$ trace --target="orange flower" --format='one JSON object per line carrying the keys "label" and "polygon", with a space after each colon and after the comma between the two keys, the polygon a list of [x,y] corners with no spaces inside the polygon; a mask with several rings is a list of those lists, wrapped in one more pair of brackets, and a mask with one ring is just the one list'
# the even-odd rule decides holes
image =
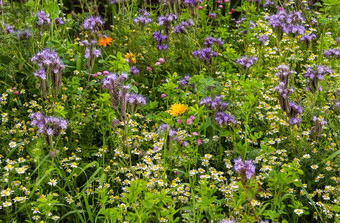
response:
{"label": "orange flower", "polygon": [[186,105],[175,103],[177,104],[173,104],[170,108],[170,109],[169,113],[174,116],[177,116],[185,112],[188,109],[184,106]]}
{"label": "orange flower", "polygon": [[129,59],[135,57],[135,56],[130,50],[128,54],[127,52],[124,56],[125,56],[125,59]]}
{"label": "orange flower", "polygon": [[128,54],[127,52],[124,56],[126,60],[127,59],[131,60],[132,63],[136,63],[136,59],[137,55],[132,53],[130,50]]}
{"label": "orange flower", "polygon": [[112,38],[111,37],[103,38],[105,37],[101,38],[98,42],[97,45],[104,46],[108,45],[106,44],[111,45],[112,41]]}

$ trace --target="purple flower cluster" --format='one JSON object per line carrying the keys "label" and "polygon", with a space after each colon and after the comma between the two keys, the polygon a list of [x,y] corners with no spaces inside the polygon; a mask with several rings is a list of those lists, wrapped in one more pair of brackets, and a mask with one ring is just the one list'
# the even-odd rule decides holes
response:
{"label": "purple flower cluster", "polygon": [[[49,18],[47,17],[50,16],[43,11],[45,10],[38,11],[36,15],[39,22],[40,27],[41,26],[45,24],[51,24],[52,20]],[[59,17],[54,20],[57,25],[63,25],[64,23],[64,21],[60,18]]]}
{"label": "purple flower cluster", "polygon": [[50,20],[46,14],[45,14],[44,10],[42,10],[37,13],[38,20],[40,25],[44,25],[46,22],[46,24],[50,24],[51,22],[51,18]]}
{"label": "purple flower cluster", "polygon": [[237,173],[241,174],[242,179],[247,179],[247,180],[251,179],[251,178],[254,174],[256,169],[255,165],[254,165],[252,160],[247,160],[243,162],[241,158],[238,158],[234,160],[234,169]]}
{"label": "purple flower cluster", "polygon": [[274,28],[278,27],[279,28],[284,32],[288,34],[290,33],[297,34],[295,33],[303,34],[306,28],[302,25],[298,24],[303,22],[303,17],[301,12],[295,11],[288,14],[287,14],[285,10],[281,10],[276,14],[271,15],[266,18],[269,22],[272,27]]}
{"label": "purple flower cluster", "polygon": [[193,57],[195,58],[197,57],[202,61],[207,62],[205,63],[210,63],[212,58],[218,56],[218,53],[217,52],[213,52],[211,48],[209,46],[208,48],[204,48],[200,50],[196,50],[192,52]]}
{"label": "purple flower cluster", "polygon": [[97,44],[97,41],[95,40],[90,40],[92,41],[86,40],[81,40],[80,42],[79,40],[79,45],[84,46],[82,45],[87,46],[89,46]]}
{"label": "purple flower cluster", "polygon": [[168,125],[164,123],[165,124],[161,124],[158,129],[157,132],[158,133],[164,132],[167,131]]}
{"label": "purple flower cluster", "polygon": [[291,125],[296,125],[301,123],[301,119],[296,117],[298,116],[298,115],[303,113],[303,109],[300,106],[293,102],[290,102],[289,104],[290,108],[290,112],[289,116],[291,117],[290,122]]}
{"label": "purple flower cluster", "polygon": [[182,77],[179,81],[179,84],[183,87],[187,85],[189,82],[190,75],[189,77],[189,75],[185,75],[183,79]]}
{"label": "purple flower cluster", "polygon": [[177,18],[178,17],[174,14],[170,13],[168,15],[164,16],[159,16],[157,21],[158,23],[158,25],[163,26],[168,26],[170,24],[171,26],[172,21],[176,20]]}
{"label": "purple flower cluster", "polygon": [[[179,80],[179,86],[175,89],[180,89],[178,88],[184,89],[189,83],[190,76],[189,75],[185,75],[184,77]],[[193,83],[190,85],[192,88],[193,89],[195,89],[195,83]]]}
{"label": "purple flower cluster", "polygon": [[64,20],[63,20],[59,17],[54,20],[57,25],[64,25]]}
{"label": "purple flower cluster", "polygon": [[93,48],[90,49],[89,47],[86,47],[85,51],[85,55],[84,55],[86,59],[87,59],[91,57],[95,58],[94,57],[98,58],[101,54],[101,50],[93,47]]}
{"label": "purple flower cluster", "polygon": [[127,80],[127,74],[123,73],[120,75],[112,73],[111,73],[103,79],[103,83],[102,88],[109,90],[110,98],[110,100],[114,109],[118,109],[119,107],[120,102],[122,102],[122,109],[126,109],[126,105],[130,105],[131,107],[131,111],[132,111],[139,105],[143,106],[146,105],[146,98],[141,95],[136,94],[128,92],[130,87],[127,85],[128,86],[123,86],[123,82]]}
{"label": "purple flower cluster", "polygon": [[242,22],[246,20],[246,18],[242,18],[244,17],[240,18],[240,19],[235,21],[236,24],[238,25],[242,23]]}
{"label": "purple flower cluster", "polygon": [[256,62],[258,58],[254,56],[254,57],[249,58],[246,56],[242,56],[242,57],[237,59],[236,62],[237,63],[243,67],[248,68],[255,62]]}
{"label": "purple flower cluster", "polygon": [[223,112],[218,112],[215,117],[215,120],[217,124],[221,127],[228,126],[230,124],[235,125],[236,123],[235,117],[229,114],[227,114]]}
{"label": "purple flower cluster", "polygon": [[102,88],[106,89],[108,90],[110,95],[110,99],[113,109],[118,109],[122,98],[123,99],[125,100],[123,102],[125,106],[124,109],[126,108],[126,97],[129,87],[127,86],[121,87],[123,86],[123,82],[127,80],[127,74],[123,73],[120,75],[112,73],[109,74],[109,75],[105,77],[102,81]]}
{"label": "purple flower cluster", "polygon": [[339,106],[340,108],[340,100],[338,103],[337,101],[334,105],[334,107],[336,110]]}
{"label": "purple flower cluster", "polygon": [[[321,65],[318,65],[316,70],[313,70],[313,69],[309,67],[307,68],[305,74],[304,72],[304,76],[307,80],[307,82],[309,85],[306,90],[311,90],[314,94],[318,88],[318,84],[319,80],[323,80],[324,79],[324,75],[333,73],[331,72],[333,71],[329,68]],[[321,86],[319,89],[321,91],[323,90]]]}
{"label": "purple flower cluster", "polygon": [[269,38],[264,34],[262,36],[261,34],[258,38],[260,42],[264,45]]}
{"label": "purple flower cluster", "polygon": [[205,45],[207,47],[212,47],[214,43],[218,46],[221,47],[223,46],[224,42],[220,39],[216,39],[213,37],[209,37],[205,39],[205,41],[203,45]]}
{"label": "purple flower cluster", "polygon": [[278,94],[279,101],[281,108],[286,114],[290,115],[291,111],[291,105],[289,101],[289,94],[293,93],[293,89],[288,89],[288,88],[283,82],[279,82],[279,84],[275,89],[277,92],[278,90],[279,96]]}
{"label": "purple flower cluster", "polygon": [[34,56],[33,56],[31,60],[32,62],[36,62],[38,64],[39,68],[34,74],[38,78],[46,80],[46,73],[48,69],[55,74],[60,73],[62,68],[63,70],[65,67],[61,62],[57,52],[53,51],[52,51],[48,48],[45,49],[39,52]]}
{"label": "purple flower cluster", "polygon": [[146,98],[144,96],[137,94],[132,93],[128,93],[127,95],[126,93],[126,102],[131,105],[134,105],[139,106],[137,105],[145,106],[146,104]]}
{"label": "purple flower cluster", "polygon": [[288,84],[289,76],[295,73],[294,71],[291,71],[287,65],[279,65],[277,69],[279,71],[275,74],[279,79],[279,81],[284,83],[286,88],[288,87]]}
{"label": "purple flower cluster", "polygon": [[197,6],[202,3],[202,0],[184,0],[184,4],[189,5],[193,7]]}
{"label": "purple flower cluster", "polygon": [[163,26],[165,33],[168,34],[171,28],[171,25],[173,21],[177,19],[177,16],[174,14],[171,13],[165,16],[159,16],[157,21],[158,23],[158,25]]}
{"label": "purple flower cluster", "polygon": [[206,97],[201,100],[200,102],[200,106],[204,106],[208,109],[214,111],[216,115],[215,116],[215,121],[221,128],[230,124],[235,125],[236,123],[235,117],[230,114],[225,113],[226,110],[233,107],[233,105],[226,102],[223,102],[221,96],[217,95],[216,95],[214,100],[210,97]]}
{"label": "purple flower cluster", "polygon": [[92,16],[87,18],[86,18],[83,23],[83,25],[84,29],[92,31],[94,31],[104,24],[104,21],[98,16],[96,17]]}
{"label": "purple flower cluster", "polygon": [[218,95],[216,95],[214,100],[210,97],[206,97],[201,100],[200,102],[200,106],[204,106],[208,109],[210,110],[214,110],[218,112],[223,112],[227,110],[229,108],[227,107],[232,108],[233,106],[231,103],[229,106],[229,103],[225,102],[222,101],[222,97]]}
{"label": "purple flower cluster", "polygon": [[330,50],[325,50],[323,53],[324,57],[329,58],[331,58],[340,59],[340,50],[338,49],[328,49]]}
{"label": "purple flower cluster", "polygon": [[14,27],[10,25],[8,25],[2,22],[0,22],[0,24],[2,24],[3,25],[5,34],[16,34],[17,38],[22,39],[26,39],[30,37],[31,35],[30,31],[28,30],[21,30],[23,31],[17,30],[19,31],[15,30],[14,31]]}
{"label": "purple flower cluster", "polygon": [[194,25],[193,21],[190,19],[185,22],[186,21],[180,21],[182,22],[178,25],[174,27],[174,33],[184,33],[186,27],[189,27]]}
{"label": "purple flower cluster", "polygon": [[24,30],[20,31],[17,31],[17,37],[21,39],[28,39],[31,35],[30,31],[28,30]]}
{"label": "purple flower cluster", "polygon": [[256,24],[252,21],[250,21],[250,24],[249,29],[254,29],[256,26]]}
{"label": "purple flower cluster", "polygon": [[272,6],[275,6],[275,3],[270,0],[265,0],[265,3],[262,5],[267,8],[268,8]]}
{"label": "purple flower cluster", "polygon": [[131,66],[130,68],[130,72],[135,75],[139,74],[139,70],[134,66]]}
{"label": "purple flower cluster", "polygon": [[[182,139],[182,137],[179,137],[177,136],[178,132],[175,128],[170,128],[172,127],[169,128],[168,137],[169,137],[167,143],[169,143],[169,141],[177,141],[183,146],[188,146],[188,142]],[[158,134],[162,133],[166,133],[168,128],[168,125],[166,124],[161,124],[157,131]],[[193,119],[195,118],[193,115]],[[159,149],[161,148],[156,148]]]}
{"label": "purple flower cluster", "polygon": [[45,116],[41,113],[33,113],[29,116],[31,120],[32,120],[30,124],[33,126],[37,126],[38,129],[40,134],[43,134],[51,136],[52,135],[59,135],[61,129],[65,130],[67,128],[67,124],[68,124],[67,120],[61,119],[51,116],[47,117]]}
{"label": "purple flower cluster", "polygon": [[128,75],[126,73],[122,73],[121,75],[113,73],[111,73],[105,77],[102,81],[102,88],[110,90],[119,89],[121,88],[123,81],[126,81]]}
{"label": "purple flower cluster", "polygon": [[[288,99],[289,94],[293,93],[295,91],[291,88],[287,88],[287,87],[284,82],[279,82],[278,86],[276,87],[275,88],[275,89],[283,99]],[[286,106],[282,106],[281,104],[281,108],[285,111],[287,110],[283,108],[287,107]]]}
{"label": "purple flower cluster", "polygon": [[288,87],[289,81],[289,76],[295,73],[294,71],[291,71],[287,65],[281,65],[277,68],[278,72],[275,74],[279,79],[279,83],[277,87],[275,87],[275,89],[278,93],[278,97],[281,109],[290,117],[290,123],[291,125],[300,124],[301,120],[296,117],[303,112],[302,108],[298,105],[294,103],[289,101],[289,94],[293,93],[294,91],[293,89]]}
{"label": "purple flower cluster", "polygon": [[316,138],[319,137],[323,128],[327,123],[328,122],[320,117],[318,117],[314,116],[313,119],[314,123],[315,121],[315,125],[316,126],[312,127],[311,131],[314,133],[314,137]]}
{"label": "purple flower cluster", "polygon": [[300,40],[303,41],[308,42],[313,41],[311,40],[316,38],[316,35],[312,33],[311,34],[307,34],[300,37]]}
{"label": "purple flower cluster", "polygon": [[134,19],[134,22],[138,24],[144,25],[153,21],[152,20],[150,17],[151,16],[150,13],[143,9],[141,9],[139,10],[140,16],[138,16],[138,17]]}
{"label": "purple flower cluster", "polygon": [[13,34],[14,32],[13,26],[9,25],[5,25],[5,33],[8,34]]}
{"label": "purple flower cluster", "polygon": [[157,31],[153,33],[153,38],[156,40],[157,44],[157,49],[161,51],[162,50],[167,50],[167,45],[165,45],[165,41],[169,38],[167,37],[168,36],[162,35],[160,31]]}

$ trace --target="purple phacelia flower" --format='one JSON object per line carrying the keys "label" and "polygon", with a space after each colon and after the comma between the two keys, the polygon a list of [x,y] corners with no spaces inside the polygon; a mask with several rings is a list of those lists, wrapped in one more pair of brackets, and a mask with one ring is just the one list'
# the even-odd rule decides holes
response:
{"label": "purple phacelia flower", "polygon": [[237,63],[243,67],[248,68],[255,62],[257,61],[257,57],[253,57],[249,58],[246,56],[242,56],[242,57],[237,59],[236,62]]}
{"label": "purple phacelia flower", "polygon": [[35,76],[39,77],[43,79],[46,79],[46,73],[47,69],[56,74],[62,72],[60,71],[66,67],[62,64],[57,52],[56,53],[53,49],[52,53],[49,48],[45,48],[47,49],[42,50],[32,57],[31,61],[37,63],[40,68],[40,69],[36,71]]}
{"label": "purple phacelia flower", "polygon": [[329,58],[331,58],[340,59],[340,50],[338,49],[328,49],[330,50],[325,50],[323,53],[324,57]]}
{"label": "purple phacelia flower", "polygon": [[204,48],[200,50],[193,51],[192,54],[194,58],[198,57],[201,61],[203,61],[207,63],[211,62],[211,60],[213,57],[217,57],[218,55],[218,53],[217,52],[213,52],[211,48],[207,47],[209,48]]}
{"label": "purple phacelia flower", "polygon": [[252,160],[247,160],[243,162],[241,158],[238,158],[234,160],[234,168],[235,172],[239,173],[241,175],[243,184],[246,180],[252,179],[251,178],[254,174],[256,169],[255,165],[254,165]]}
{"label": "purple phacelia flower", "polygon": [[203,0],[184,0],[184,4],[189,5],[192,7],[195,7],[202,3]]}
{"label": "purple phacelia flower", "polygon": [[96,17],[93,16],[86,18],[83,23],[83,25],[84,29],[94,31],[104,24],[104,21],[98,16]]}
{"label": "purple phacelia flower", "polygon": [[265,4],[264,2],[263,6],[268,8],[275,5],[275,3],[270,0],[265,0]]}
{"label": "purple phacelia flower", "polygon": [[330,68],[320,65],[318,65],[316,70],[313,69],[309,67],[306,70],[304,74],[304,76],[307,80],[307,82],[309,85],[307,88],[307,90],[311,90],[313,93],[317,91],[318,87],[318,83],[319,81],[324,79],[324,75],[328,75],[332,73],[332,71]]}
{"label": "purple phacelia flower", "polygon": [[174,33],[185,33],[185,28],[188,27],[192,26],[194,24],[192,20],[190,19],[185,22],[186,21],[180,21],[182,22],[178,25],[174,27]]}
{"label": "purple phacelia flower", "polygon": [[46,24],[50,24],[51,22],[51,18],[50,20],[46,14],[45,14],[44,10],[42,10],[37,13],[38,20],[40,25],[44,25],[46,22]]}
{"label": "purple phacelia flower", "polygon": [[172,22],[177,19],[177,16],[174,14],[171,13],[165,16],[159,16],[157,21],[158,23],[158,25],[163,26],[164,30],[166,34],[169,34],[169,30],[170,32]]}
{"label": "purple phacelia flower", "polygon": [[133,20],[135,21],[134,22],[138,24],[144,25],[151,22],[153,20],[149,17],[151,16],[150,13],[143,9],[140,9],[139,14],[140,12],[140,16],[139,16]]}
{"label": "purple phacelia flower", "polygon": [[218,112],[215,117],[215,120],[217,124],[221,127],[222,127],[226,126],[230,124],[235,125],[236,123],[235,117],[231,115],[227,114],[223,112]]}
{"label": "purple phacelia flower", "polygon": [[205,39],[205,43],[202,45],[205,45],[207,47],[212,47],[214,43],[220,47],[222,47],[224,43],[221,39],[216,39],[213,37],[209,37]]}
{"label": "purple phacelia flower", "polygon": [[139,71],[135,66],[131,66],[133,67],[130,67],[130,72],[135,75],[136,75],[140,72]]}
{"label": "purple phacelia flower", "polygon": [[264,34],[262,36],[261,34],[258,38],[260,42],[264,45],[265,43],[269,38]]}
{"label": "purple phacelia flower", "polygon": [[51,116],[47,117],[45,116],[41,113],[32,113],[28,116],[32,120],[30,124],[33,126],[37,126],[40,134],[51,135],[59,135],[61,129],[65,130],[67,127],[67,120],[58,118]]}
{"label": "purple phacelia flower", "polygon": [[301,37],[300,38],[301,41],[309,42],[313,40],[312,39],[316,38],[316,35],[312,33],[313,34],[308,34],[304,35]]}
{"label": "purple phacelia flower", "polygon": [[296,11],[291,13],[287,14],[285,10],[281,10],[276,14],[271,15],[266,17],[272,27],[274,28],[278,27],[279,28],[284,32],[288,34],[291,33],[295,34],[298,33],[302,35],[305,31],[305,27],[303,25],[297,24],[303,22],[303,17],[301,13]]}

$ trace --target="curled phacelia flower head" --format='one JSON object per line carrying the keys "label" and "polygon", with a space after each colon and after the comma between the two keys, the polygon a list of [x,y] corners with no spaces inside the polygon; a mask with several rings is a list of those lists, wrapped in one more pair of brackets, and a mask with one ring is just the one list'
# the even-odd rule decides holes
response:
{"label": "curled phacelia flower head", "polygon": [[247,179],[247,180],[251,179],[251,178],[254,174],[256,169],[255,165],[254,165],[252,160],[246,160],[243,162],[241,158],[238,158],[234,160],[234,168],[235,172],[239,173],[243,179]]}

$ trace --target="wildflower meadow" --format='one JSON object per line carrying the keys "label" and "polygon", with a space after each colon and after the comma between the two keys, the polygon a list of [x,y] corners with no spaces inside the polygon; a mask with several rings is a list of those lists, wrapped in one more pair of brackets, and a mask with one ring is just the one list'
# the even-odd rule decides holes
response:
{"label": "wildflower meadow", "polygon": [[340,223],[340,0],[0,0],[0,222],[29,223],[59,222],[82,223],[275,223]]}

